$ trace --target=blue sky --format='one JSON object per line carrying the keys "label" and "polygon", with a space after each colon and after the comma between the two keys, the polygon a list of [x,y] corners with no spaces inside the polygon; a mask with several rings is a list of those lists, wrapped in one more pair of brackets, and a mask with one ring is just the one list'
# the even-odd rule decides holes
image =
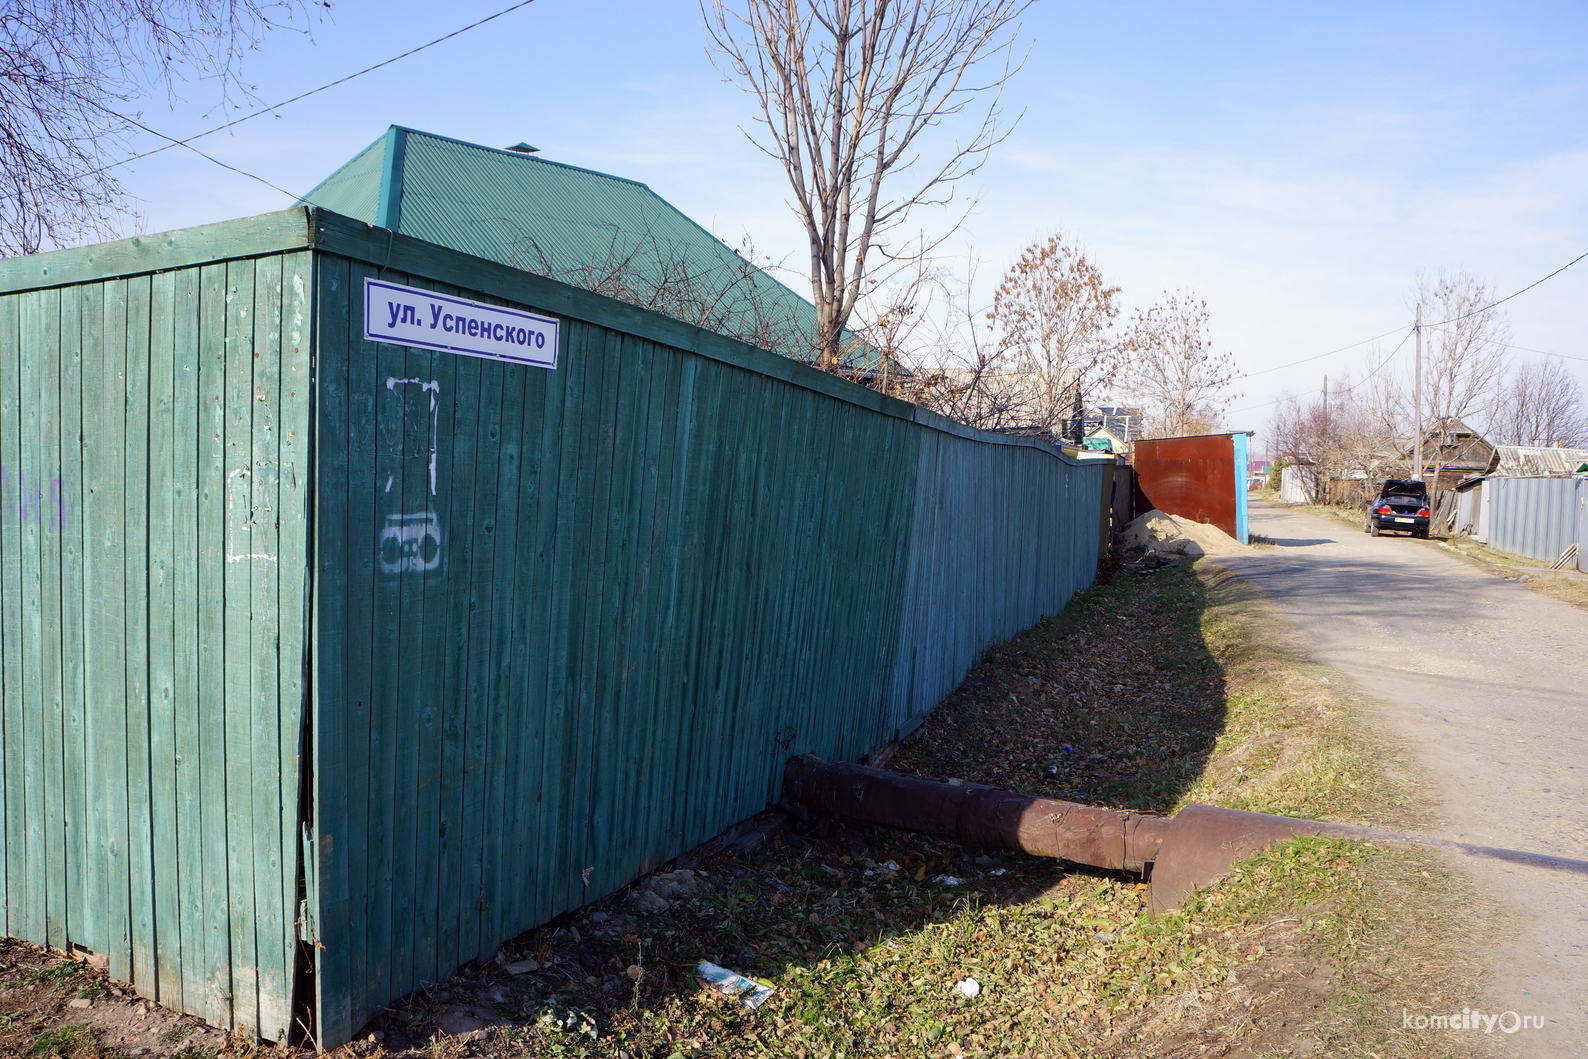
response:
{"label": "blue sky", "polygon": [[[1280,390],[1317,390],[1323,375],[1361,374],[1362,348],[1279,371],[1265,370],[1387,332],[1411,320],[1405,299],[1417,272],[1465,268],[1510,294],[1588,250],[1588,6],[1571,4],[1098,5],[1039,2],[1024,21],[1030,59],[1007,91],[1005,110],[1021,122],[964,190],[976,205],[948,247],[978,257],[987,290],[1023,246],[1060,228],[1086,245],[1131,306],[1149,303],[1164,289],[1189,288],[1209,302],[1214,340],[1248,372],[1229,418],[1233,427],[1263,431]],[[499,147],[527,139],[547,157],[641,180],[732,244],[748,234],[758,249],[798,270],[805,247],[780,170],[744,139],[752,104],[712,69],[694,2],[608,3],[541,1],[396,65],[199,143],[205,151],[295,193],[307,190],[394,122]],[[445,5],[343,0],[307,38],[271,34],[246,66],[261,102],[274,102],[386,58],[508,5],[464,0]],[[288,197],[176,149],[121,170],[147,232],[284,208]],[[1507,305],[1515,344],[1585,359],[1567,362],[1588,386],[1588,260]],[[179,137],[219,124],[206,85],[193,84],[178,107],[145,100],[142,121]],[[916,220],[927,229],[947,224],[947,212],[925,211]],[[807,289],[798,272],[783,276],[797,291]]]}

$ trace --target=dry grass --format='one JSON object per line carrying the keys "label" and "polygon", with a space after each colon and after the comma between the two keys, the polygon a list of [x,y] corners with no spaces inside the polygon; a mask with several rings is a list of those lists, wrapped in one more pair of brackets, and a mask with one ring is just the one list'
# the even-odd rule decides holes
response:
{"label": "dry grass", "polygon": [[[397,1002],[344,1055],[447,1059],[475,1056],[733,1057],[1006,1056],[1247,1056],[1282,1054],[1399,1057],[1456,1054],[1457,1039],[1401,1032],[1400,1010],[1458,1010],[1478,973],[1462,934],[1474,906],[1469,891],[1426,850],[1304,839],[1254,859],[1175,916],[1147,917],[1144,886],[1131,877],[1016,854],[991,855],[916,836],[834,823],[748,859],[719,854],[699,864],[699,892],[653,914],[615,894],[511,942],[503,955],[537,959],[539,971],[513,978],[493,964]],[[1230,573],[1206,563],[1116,581],[1082,593],[1064,614],[992,650],[893,761],[893,767],[1115,806],[1171,811],[1191,800],[1391,826],[1413,826],[1423,813],[1419,790],[1391,766],[1404,759],[1395,743],[1366,723],[1363,707],[1302,653],[1271,606]],[[704,958],[772,984],[778,992],[755,1011],[700,989],[691,971]],[[465,1008],[498,1024],[464,1037],[438,1032],[437,1020]],[[596,1040],[547,1027],[545,1012],[582,1012],[595,1020]],[[955,988],[973,977],[981,989],[973,999]]]}

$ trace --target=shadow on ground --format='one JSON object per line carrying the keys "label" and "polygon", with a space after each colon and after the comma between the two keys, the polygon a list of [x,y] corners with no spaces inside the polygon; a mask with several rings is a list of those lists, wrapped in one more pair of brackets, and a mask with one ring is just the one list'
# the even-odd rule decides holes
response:
{"label": "shadow on ground", "polygon": [[1249,596],[1251,588],[1233,577],[1203,581],[1184,568],[1169,568],[1150,587],[1143,576],[1121,575],[1114,583],[1085,592],[1064,613],[993,649],[931,716],[889,766],[916,775],[966,779],[1044,796],[1140,811],[1173,812],[1203,770],[1225,725],[1227,688],[1223,670],[1208,648],[1201,629],[1204,614],[1234,592]]}

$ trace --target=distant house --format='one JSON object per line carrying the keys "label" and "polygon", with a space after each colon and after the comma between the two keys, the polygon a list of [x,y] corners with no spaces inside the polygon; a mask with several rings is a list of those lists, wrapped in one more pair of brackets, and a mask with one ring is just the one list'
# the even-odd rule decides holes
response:
{"label": "distant house", "polygon": [[1109,404],[1101,404],[1084,409],[1082,416],[1083,437],[1106,436],[1115,440],[1120,447],[1113,449],[1116,453],[1127,454],[1136,440],[1140,439],[1143,429],[1143,414],[1141,409]]}
{"label": "distant house", "polygon": [[1120,455],[1128,455],[1131,450],[1130,441],[1101,425],[1091,427],[1085,435],[1082,446],[1087,449],[1108,452]]}
{"label": "distant house", "polygon": [[[1454,490],[1463,480],[1487,471],[1495,456],[1496,449],[1478,432],[1454,416],[1435,421],[1423,434],[1422,477],[1436,493]],[[1400,441],[1400,468],[1387,468],[1384,477],[1411,477],[1414,472],[1415,452],[1413,438]]]}
{"label": "distant house", "polygon": [[[642,183],[538,157],[528,145],[497,149],[394,125],[379,138],[309,192],[300,204],[318,205],[372,225],[602,293],[796,359],[810,358],[816,321],[814,306],[705,230]],[[883,368],[882,360],[873,348],[854,338],[842,365],[848,375],[869,376]]]}

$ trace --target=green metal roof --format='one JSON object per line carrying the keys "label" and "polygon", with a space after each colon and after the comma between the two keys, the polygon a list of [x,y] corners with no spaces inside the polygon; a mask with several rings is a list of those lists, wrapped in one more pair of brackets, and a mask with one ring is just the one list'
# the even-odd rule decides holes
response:
{"label": "green metal roof", "polygon": [[[394,125],[386,133],[310,192],[303,201],[426,241],[617,297],[787,355],[810,350],[816,317],[812,305],[707,232],[641,183],[509,150],[499,150]],[[865,369],[866,354],[855,354],[848,366]]]}

